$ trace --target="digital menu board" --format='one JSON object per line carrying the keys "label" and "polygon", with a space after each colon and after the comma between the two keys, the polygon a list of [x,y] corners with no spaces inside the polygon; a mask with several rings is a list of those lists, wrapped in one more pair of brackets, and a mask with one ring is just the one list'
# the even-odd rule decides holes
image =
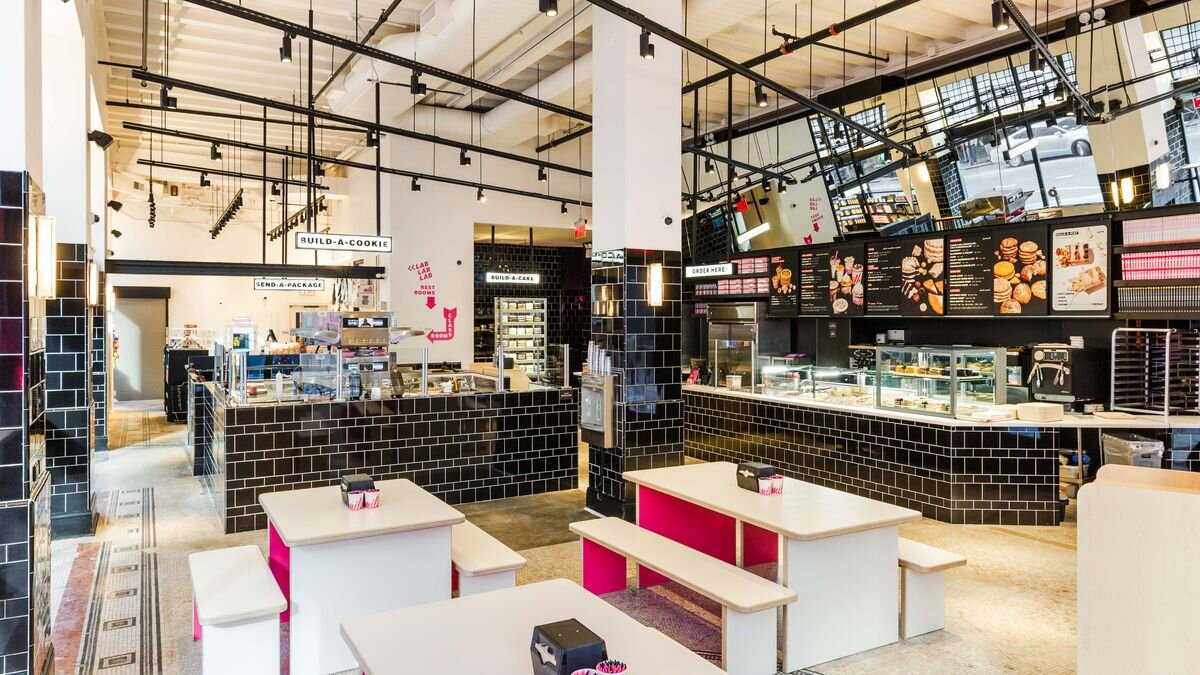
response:
{"label": "digital menu board", "polygon": [[902,299],[900,312],[905,316],[939,316],[945,314],[945,239],[941,236],[927,238],[907,239],[900,270]]}
{"label": "digital menu board", "polygon": [[946,247],[947,314],[954,316],[989,316],[993,314],[993,265],[996,261],[992,242],[993,236],[991,231],[948,235]]}
{"label": "digital menu board", "polygon": [[800,300],[799,295],[798,251],[790,250],[770,256],[771,290],[768,308],[768,316],[782,318],[795,317],[799,315]]}
{"label": "digital menu board", "polygon": [[802,247],[799,252],[798,278],[800,314],[806,316],[823,316],[829,313],[828,309],[830,297],[827,280],[824,275],[828,273],[831,250],[826,247],[810,247]]}
{"label": "digital menu board", "polygon": [[802,315],[827,316],[862,316],[865,308],[866,288],[866,265],[863,245],[842,243],[834,247],[827,247],[817,250],[801,249],[800,267],[801,271],[801,310]]}
{"label": "digital menu board", "polygon": [[1052,229],[1050,237],[1050,249],[1052,253],[1051,296],[1051,309],[1056,313],[1104,315],[1109,314],[1109,230],[1107,225],[1066,226]]}
{"label": "digital menu board", "polygon": [[871,315],[880,315],[893,316],[901,314],[901,305],[903,301],[901,267],[902,261],[905,257],[906,244],[901,241],[882,240],[865,244],[866,276],[866,314]]}
{"label": "digital menu board", "polygon": [[1044,225],[1012,227],[993,233],[991,243],[993,310],[996,315],[1006,316],[1017,315],[1046,316],[1048,307],[1047,258],[1045,251],[1047,242],[1047,231]]}

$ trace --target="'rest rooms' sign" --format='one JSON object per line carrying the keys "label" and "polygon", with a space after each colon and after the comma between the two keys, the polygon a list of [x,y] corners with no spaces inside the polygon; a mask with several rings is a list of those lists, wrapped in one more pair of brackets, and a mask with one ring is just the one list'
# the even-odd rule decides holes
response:
{"label": "'rest rooms' sign", "polygon": [[355,251],[385,253],[392,253],[392,236],[381,237],[361,235],[348,235],[344,234],[297,232],[296,237],[296,249],[344,251]]}
{"label": "'rest rooms' sign", "polygon": [[325,279],[293,278],[254,278],[254,291],[325,291]]}

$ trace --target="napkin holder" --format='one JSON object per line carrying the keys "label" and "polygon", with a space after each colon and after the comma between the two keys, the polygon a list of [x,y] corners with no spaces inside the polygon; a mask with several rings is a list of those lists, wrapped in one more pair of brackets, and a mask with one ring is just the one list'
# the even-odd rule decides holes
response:
{"label": "napkin holder", "polygon": [[756,462],[741,462],[737,468],[737,483],[739,487],[757,493],[759,492],[759,479],[769,479],[778,472],[776,468],[767,464]]}
{"label": "napkin holder", "polygon": [[349,506],[349,500],[348,496],[350,492],[375,489],[375,485],[374,481],[370,476],[363,474],[350,474],[342,476],[340,481],[341,499],[345,505]]}
{"label": "napkin holder", "polygon": [[534,627],[530,649],[534,675],[569,675],[580,669],[592,668],[598,663],[607,659],[605,641],[599,637],[575,618],[542,625]]}

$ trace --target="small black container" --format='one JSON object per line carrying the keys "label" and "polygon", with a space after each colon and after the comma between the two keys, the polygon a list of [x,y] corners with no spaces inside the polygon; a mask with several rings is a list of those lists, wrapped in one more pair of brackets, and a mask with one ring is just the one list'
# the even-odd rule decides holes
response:
{"label": "small black container", "polygon": [[530,647],[534,675],[569,675],[579,669],[592,668],[598,663],[607,659],[606,647],[604,641],[576,619],[570,619],[562,621],[535,626]]}
{"label": "small black container", "polygon": [[741,462],[737,468],[737,483],[739,487],[757,493],[759,492],[759,479],[764,478],[768,478],[779,473],[775,467],[763,463],[755,462]]}
{"label": "small black container", "polygon": [[351,474],[342,476],[340,481],[341,497],[344,504],[348,505],[348,492],[375,489],[375,485],[373,480],[370,476],[363,474]]}

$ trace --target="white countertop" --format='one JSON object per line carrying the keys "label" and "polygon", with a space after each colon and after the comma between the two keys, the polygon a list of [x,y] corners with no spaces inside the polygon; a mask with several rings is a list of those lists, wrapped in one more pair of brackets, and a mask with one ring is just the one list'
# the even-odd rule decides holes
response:
{"label": "white countertop", "polygon": [[684,385],[684,390],[773,403],[792,405],[820,410],[856,414],[865,414],[884,418],[950,427],[1054,427],[1077,428],[1146,429],[1200,428],[1200,416],[1180,415],[1137,415],[1132,419],[1107,419],[1087,414],[1067,414],[1062,421],[1044,422],[1025,420],[1008,420],[992,422],[984,422],[878,408],[825,402],[803,397],[783,397],[702,385]]}
{"label": "white countertop", "polygon": [[187,558],[193,586],[198,622],[203,626],[214,626],[279,613],[287,609],[287,603],[259,548],[253,545],[192,553]]}
{"label": "white countertop", "polygon": [[378,481],[375,486],[381,491],[379,508],[352,511],[342,503],[339,486],[277,492],[260,495],[259,501],[282,540],[289,547],[301,546],[458,524],[465,521],[463,514],[407,479]]}
{"label": "white countertop", "polygon": [[531,640],[534,626],[575,618],[604,639],[609,657],[629,664],[629,673],[654,674],[721,675],[720,669],[656,630],[643,625],[569,580],[558,579],[455,599],[354,618],[344,622],[340,630],[361,668],[369,675],[467,675],[528,675],[531,671]]}
{"label": "white countertop", "polygon": [[713,462],[628,472],[623,474],[624,479],[794,539],[811,540],[896,525],[922,519],[919,512],[786,477],[783,495],[766,496],[738,487],[736,476],[737,465],[730,462]]}

